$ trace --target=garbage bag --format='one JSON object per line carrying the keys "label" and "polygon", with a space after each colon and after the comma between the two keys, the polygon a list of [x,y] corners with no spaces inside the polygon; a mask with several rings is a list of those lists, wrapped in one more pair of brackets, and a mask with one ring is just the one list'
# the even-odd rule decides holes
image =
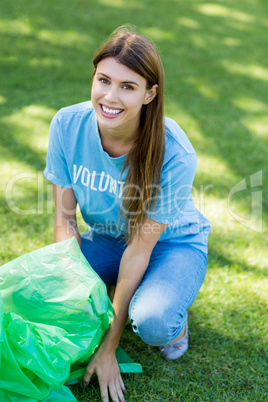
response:
{"label": "garbage bag", "polygon": [[75,362],[85,362],[94,352],[98,346],[113,317],[112,307],[107,294],[106,286],[90,266],[82,253],[76,239],[71,239],[50,245],[22,256],[0,267],[0,401],[25,402],[67,400],[76,400],[68,388],[62,386],[69,377],[71,365]]}

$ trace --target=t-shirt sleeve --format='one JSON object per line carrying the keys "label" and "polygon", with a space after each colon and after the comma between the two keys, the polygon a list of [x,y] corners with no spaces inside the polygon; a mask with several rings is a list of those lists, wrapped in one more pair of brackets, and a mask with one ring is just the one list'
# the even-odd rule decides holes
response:
{"label": "t-shirt sleeve", "polygon": [[63,187],[72,187],[72,184],[68,168],[63,146],[61,134],[60,125],[58,118],[56,114],[53,118],[50,125],[49,136],[49,142],[46,161],[46,167],[44,171],[44,175],[48,180],[57,185]]}
{"label": "t-shirt sleeve", "polygon": [[182,157],[175,156],[162,168],[160,184],[156,198],[156,204],[155,211],[153,211],[153,199],[150,205],[150,209],[146,216],[160,223],[170,224],[182,217],[186,203],[191,197],[191,191],[197,165],[196,154],[188,154]]}

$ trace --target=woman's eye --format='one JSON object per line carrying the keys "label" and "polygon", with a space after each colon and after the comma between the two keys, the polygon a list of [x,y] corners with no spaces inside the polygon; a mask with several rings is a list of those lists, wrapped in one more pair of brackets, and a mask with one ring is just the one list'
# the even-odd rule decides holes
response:
{"label": "woman's eye", "polygon": [[100,78],[100,80],[98,80],[102,83],[107,84],[110,82],[108,80],[104,78]]}
{"label": "woman's eye", "polygon": [[123,88],[129,90],[134,90],[134,87],[130,85],[124,85]]}

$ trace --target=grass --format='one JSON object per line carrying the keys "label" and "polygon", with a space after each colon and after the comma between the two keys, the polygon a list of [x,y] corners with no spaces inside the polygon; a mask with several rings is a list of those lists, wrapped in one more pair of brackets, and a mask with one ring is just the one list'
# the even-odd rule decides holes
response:
{"label": "grass", "polygon": [[[128,390],[128,401],[267,401],[267,270],[268,264],[267,241],[268,213],[267,172],[268,137],[267,100],[268,63],[266,48],[268,17],[267,2],[263,0],[227,0],[209,2],[198,0],[143,0],[114,0],[48,1],[10,0],[2,3],[0,21],[1,45],[0,128],[1,132],[0,153],[0,204],[1,208],[0,225],[2,241],[0,247],[0,264],[6,263],[20,255],[53,242],[53,204],[50,184],[43,178],[50,120],[55,112],[61,107],[86,100],[90,97],[91,60],[96,49],[112,30],[121,24],[130,23],[136,25],[142,33],[151,37],[160,49],[166,74],[166,114],[176,120],[187,133],[198,154],[198,168],[193,191],[196,204],[213,223],[209,246],[209,265],[205,282],[194,304],[190,309],[190,350],[179,362],[165,362],[155,349],[146,345],[127,327],[123,335],[121,345],[132,357],[143,365],[143,375],[125,374],[124,380]],[[95,379],[86,391],[79,385],[70,387],[80,402],[100,400],[97,383]],[[232,188],[243,180],[247,187],[230,196]],[[253,180],[254,187],[250,188],[250,177],[260,171],[257,182]],[[256,204],[250,204],[254,196]]]}

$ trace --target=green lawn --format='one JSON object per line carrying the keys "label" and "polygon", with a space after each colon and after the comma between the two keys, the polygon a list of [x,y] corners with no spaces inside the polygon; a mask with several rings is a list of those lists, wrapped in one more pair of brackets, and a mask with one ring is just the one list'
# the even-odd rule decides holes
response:
{"label": "green lawn", "polygon": [[[0,18],[0,139],[0,204],[1,208],[0,225],[1,238],[0,253],[0,264],[53,242],[53,207],[51,185],[43,178],[50,120],[58,108],[90,99],[91,60],[97,47],[115,27],[127,23],[136,25],[140,32],[152,38],[160,50],[166,74],[166,114],[176,120],[185,131],[195,147],[198,157],[198,171],[194,184],[195,203],[214,225],[210,238],[208,271],[204,285],[189,313],[190,349],[180,361],[166,362],[159,355],[157,349],[147,346],[126,327],[121,344],[131,357],[143,365],[144,374],[125,374],[123,378],[128,390],[127,401],[267,401],[267,341],[268,193],[267,173],[268,137],[268,67],[267,48],[268,4],[266,0],[227,0],[206,2],[199,0],[57,0],[9,0],[2,2]],[[96,380],[92,380],[92,385],[85,390],[79,385],[70,387],[79,401],[99,401],[100,395]],[[80,218],[81,231],[85,230]]]}

